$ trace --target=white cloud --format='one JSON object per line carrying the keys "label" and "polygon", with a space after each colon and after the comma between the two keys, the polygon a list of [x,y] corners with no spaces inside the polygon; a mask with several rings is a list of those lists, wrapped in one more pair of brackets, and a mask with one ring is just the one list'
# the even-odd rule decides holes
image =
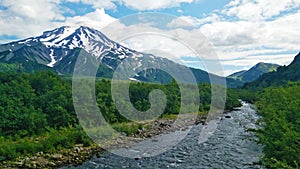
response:
{"label": "white cloud", "polygon": [[88,26],[97,29],[101,29],[106,26],[106,25],[115,21],[117,20],[106,13],[104,9],[96,9],[95,11],[82,16],[80,16],[70,17],[66,19],[65,24],[70,26],[77,27],[84,25],[82,26]]}
{"label": "white cloud", "polygon": [[[145,51],[148,53],[152,53],[150,50],[155,51],[159,50],[169,54],[168,56],[173,56],[172,58],[174,59],[178,59],[182,56],[189,56],[194,55],[186,46],[178,41],[166,36],[154,33],[149,33],[147,34],[140,34],[136,36],[131,37],[131,38],[124,41],[123,42],[124,44],[130,48],[140,51]],[[161,55],[161,57],[167,57],[167,56]]]}
{"label": "white cloud", "polygon": [[0,5],[4,6],[8,9],[0,12],[0,32],[9,35],[13,35],[18,36],[21,38],[38,34],[47,28],[55,28],[57,24],[55,21],[64,19],[62,12],[58,7],[59,1],[57,0],[41,0],[37,1],[33,0],[21,0],[17,1],[5,0],[0,1]]}
{"label": "white cloud", "polygon": [[101,29],[102,32],[113,40],[122,43],[126,46],[133,49],[140,51],[146,50],[146,51],[159,49],[169,53],[179,58],[182,56],[186,56],[201,57],[207,59],[213,59],[214,55],[211,51],[213,51],[212,46],[206,38],[200,31],[196,29],[190,30],[180,29],[180,28],[169,30],[164,30],[157,28],[151,26],[147,24],[139,24],[126,26],[118,22],[114,22],[113,24],[109,25],[103,29]]}
{"label": "white cloud", "polygon": [[94,6],[92,7],[96,9],[100,8],[111,9],[116,9],[116,5],[113,3],[117,0],[65,0],[66,2],[81,3],[90,5]]}
{"label": "white cloud", "polygon": [[191,3],[196,0],[150,0],[152,1],[146,0],[148,1],[142,0],[121,0],[123,4],[127,6],[128,7],[139,10],[143,11],[146,10],[153,10],[158,9],[169,8],[178,6],[182,3]]}
{"label": "white cloud", "polygon": [[167,27],[170,28],[192,28],[197,26],[198,24],[198,19],[194,17],[188,16],[183,16],[176,18],[170,22],[168,23]]}
{"label": "white cloud", "polygon": [[258,43],[261,44],[267,45],[271,47],[278,48],[283,48],[291,50],[299,50],[300,39],[296,37],[299,35],[300,31],[300,11],[297,11],[297,13],[284,16],[272,21],[264,22],[264,24],[256,31],[255,38],[256,38]]}
{"label": "white cloud", "polygon": [[86,4],[92,5],[95,9],[99,8],[112,9],[116,9],[116,3],[118,3],[126,6],[127,7],[137,10],[143,11],[148,10],[152,10],[168,8],[175,7],[179,6],[181,3],[190,3],[199,1],[197,0],[150,0],[152,1],[146,0],[147,1],[143,0],[64,0],[68,2],[78,3],[80,2]]}
{"label": "white cloud", "polygon": [[179,13],[183,13],[183,10],[182,9],[178,9],[177,12]]}
{"label": "white cloud", "polygon": [[230,16],[235,16],[243,20],[257,21],[259,20],[272,19],[272,17],[277,16],[283,12],[286,11],[296,8],[300,6],[300,1],[298,0],[246,0],[233,0],[228,4],[226,9],[222,10],[222,13],[227,15]]}
{"label": "white cloud", "polygon": [[241,0],[232,0],[226,5],[224,6],[227,7],[233,7],[239,5],[241,2]]}
{"label": "white cloud", "polygon": [[206,24],[201,27],[200,29],[207,38],[216,46],[230,46],[234,45],[237,46],[235,47],[244,45],[253,44],[254,43],[253,34],[255,31],[259,26],[259,24],[252,23],[250,22],[241,21],[235,22],[221,21],[219,22],[214,22],[210,24]]}
{"label": "white cloud", "polygon": [[[8,9],[4,10],[0,10],[0,33],[8,35],[13,35],[18,37],[21,39],[34,36],[40,35],[44,31],[54,29],[58,27],[67,25],[69,26],[78,27],[83,25],[92,27],[97,29],[101,29],[103,27],[107,24],[112,22],[116,20],[116,19],[107,14],[104,9],[96,9],[95,11],[82,16],[67,17],[63,16],[63,12],[60,6],[61,0],[41,0],[37,1],[31,0],[21,0],[17,2],[8,0],[3,0],[0,5],[4,6]],[[1,41],[0,39],[0,43],[5,43],[8,41]]]}
{"label": "white cloud", "polygon": [[241,58],[243,59],[232,60],[222,61],[222,65],[227,66],[231,66],[233,65],[246,68],[247,69],[251,68],[253,66],[259,62],[271,63],[283,65],[287,65],[291,63],[293,59],[293,58],[290,56],[294,54],[280,54],[276,55],[266,55],[252,56],[248,56]]}
{"label": "white cloud", "polygon": [[[220,58],[225,58],[227,59],[239,57],[246,57],[250,55],[261,54],[264,52],[266,52],[263,47],[271,49],[268,53],[277,52],[273,49],[279,49],[283,52],[299,50],[300,39],[296,38],[300,31],[300,13],[299,11],[294,14],[290,14],[285,16],[279,17],[271,21],[258,22],[242,21],[238,21],[234,22],[228,21],[215,22],[210,24],[203,25],[200,29],[203,33],[215,46],[218,51]],[[286,64],[281,59],[279,64]],[[259,56],[263,58],[267,56],[266,55]],[[293,55],[290,55],[290,59],[294,57]]]}
{"label": "white cloud", "polygon": [[213,22],[220,21],[221,19],[218,15],[214,14],[211,14],[210,16],[200,19],[190,16],[181,16],[177,18],[176,18],[169,23],[168,23],[167,27],[172,28],[191,28],[199,26],[204,24]]}
{"label": "white cloud", "polygon": [[31,19],[39,21],[41,21],[46,18],[48,18],[51,20],[58,20],[63,19],[63,15],[62,17],[61,12],[57,7],[57,4],[60,2],[56,0],[41,0],[37,1],[31,0],[23,0],[15,1],[7,0],[3,0],[1,4],[6,7],[8,8],[9,15],[10,14],[12,14],[10,18],[11,19],[13,19],[13,17],[18,17],[26,19]]}

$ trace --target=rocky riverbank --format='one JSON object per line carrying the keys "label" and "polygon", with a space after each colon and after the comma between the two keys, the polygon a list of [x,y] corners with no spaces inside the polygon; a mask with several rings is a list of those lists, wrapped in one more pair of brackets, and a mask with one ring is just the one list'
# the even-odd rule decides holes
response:
{"label": "rocky riverbank", "polygon": [[180,120],[176,119],[168,118],[159,119],[148,123],[143,124],[143,128],[138,130],[136,133],[131,136],[122,135],[115,139],[109,141],[105,144],[100,146],[95,144],[89,147],[85,147],[81,144],[76,144],[73,148],[67,149],[63,149],[57,152],[53,153],[49,153],[39,152],[34,155],[30,156],[23,156],[18,158],[13,161],[5,161],[0,164],[0,168],[55,168],[60,166],[69,165],[79,165],[93,157],[99,155],[105,151],[105,150],[109,150],[123,147],[127,147],[133,144],[141,141],[147,138],[150,138],[157,135],[175,131],[178,130],[185,130],[191,125],[199,123],[205,123],[206,115],[198,115],[196,119],[195,114],[185,114],[181,116]]}
{"label": "rocky riverbank", "polygon": [[[223,168],[227,169],[238,168],[264,169],[263,166],[258,165],[259,158],[263,155],[261,145],[257,144],[255,134],[252,132],[247,132],[247,129],[251,128],[255,129],[257,120],[259,120],[259,117],[251,107],[251,105],[245,104],[238,110],[232,111],[225,114],[221,114],[214,121],[209,122],[207,126],[200,125],[196,125],[190,128],[189,132],[186,136],[184,132],[178,131],[167,134],[163,134],[150,139],[147,139],[129,148],[123,148],[114,150],[113,153],[104,153],[98,158],[93,158],[76,167],[63,167],[60,169],[78,169],[97,168],[114,169],[121,168],[126,169],[141,168],[145,169],[162,168],[191,168],[195,169],[212,168]],[[202,129],[207,129],[208,138],[204,135],[203,135],[207,140],[204,142],[199,142],[201,138],[201,133]],[[216,129],[212,128],[214,125],[218,125]],[[136,158],[133,159],[127,158],[128,156]],[[178,137],[181,141],[178,143]],[[181,140],[182,136],[185,138]]]}
{"label": "rocky riverbank", "polygon": [[103,150],[103,149],[96,145],[88,146],[90,147],[85,147],[81,144],[77,144],[71,149],[64,149],[59,151],[55,153],[48,153],[40,152],[34,155],[29,157],[27,156],[18,158],[13,161],[5,162],[4,161],[0,167],[1,168],[30,168],[28,169],[35,168],[53,168],[68,164],[72,164],[77,165],[89,159],[94,155],[96,155],[104,151]]}

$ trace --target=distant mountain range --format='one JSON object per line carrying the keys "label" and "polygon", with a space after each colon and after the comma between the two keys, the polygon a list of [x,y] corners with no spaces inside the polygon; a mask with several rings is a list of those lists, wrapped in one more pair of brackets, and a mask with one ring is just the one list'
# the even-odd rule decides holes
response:
{"label": "distant mountain range", "polygon": [[187,69],[192,72],[197,82],[205,82],[210,83],[210,78],[214,79],[214,83],[224,85],[222,82],[226,81],[228,87],[234,87],[241,86],[245,83],[256,79],[263,73],[270,71],[275,70],[278,65],[274,65],[261,63],[247,71],[239,72],[227,77],[218,76],[199,69],[191,68],[179,64],[167,59],[153,55],[136,51],[123,46],[118,43],[111,40],[99,31],[91,28],[82,26],[76,29],[64,26],[53,30],[44,32],[41,36],[33,37],[0,45],[0,71],[15,71],[34,72],[42,70],[49,70],[61,75],[72,75],[76,62],[79,62],[82,69],[80,73],[85,74],[90,74],[91,67],[97,68],[96,76],[106,78],[112,78],[113,74],[121,63],[126,59],[127,67],[122,71],[127,79],[131,80],[148,82],[165,83],[170,82],[173,78],[163,69],[167,69],[174,74],[181,75],[183,81],[189,82],[188,75],[184,73]]}
{"label": "distant mountain range", "polygon": [[245,70],[234,73],[228,76],[228,78],[233,78],[231,79],[239,80],[245,83],[246,82],[250,82],[255,80],[261,76],[262,75],[266,73],[276,71],[277,69],[280,65],[275,64],[267,63],[260,62],[248,70]]}
{"label": "distant mountain range", "polygon": [[281,66],[277,68],[277,71],[275,71],[264,74],[257,79],[249,83],[246,83],[244,87],[245,88],[254,88],[258,89],[266,87],[273,85],[274,86],[279,86],[288,82],[289,81],[296,81],[300,80],[300,53],[298,53],[295,57],[293,61],[287,66]]}

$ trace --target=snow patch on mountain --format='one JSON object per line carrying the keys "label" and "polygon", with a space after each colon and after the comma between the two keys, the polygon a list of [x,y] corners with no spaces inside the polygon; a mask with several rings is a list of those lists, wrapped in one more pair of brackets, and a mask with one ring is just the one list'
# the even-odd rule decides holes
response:
{"label": "snow patch on mountain", "polygon": [[47,63],[47,66],[52,67],[53,67],[56,62],[54,54],[54,50],[52,49],[50,49],[50,54],[49,55],[51,59],[51,61],[48,65]]}
{"label": "snow patch on mountain", "polygon": [[71,27],[66,26],[64,27],[58,28],[52,31],[50,31],[44,32],[42,36],[38,37],[39,41],[43,43],[47,46],[54,47],[52,46],[56,46],[57,47],[62,45],[63,44],[58,42],[65,42],[65,39],[71,35],[73,32],[74,34],[75,29]]}

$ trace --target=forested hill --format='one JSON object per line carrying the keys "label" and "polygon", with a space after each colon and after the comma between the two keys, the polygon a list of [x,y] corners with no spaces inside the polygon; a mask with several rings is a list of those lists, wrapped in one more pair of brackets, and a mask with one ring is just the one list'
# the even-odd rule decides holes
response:
{"label": "forested hill", "polygon": [[242,81],[244,83],[253,81],[257,79],[262,75],[266,73],[272,72],[276,70],[280,65],[269,63],[265,63],[261,62],[252,67],[248,70],[244,70],[244,71],[237,72],[228,76],[228,78],[232,78],[233,79]]}
{"label": "forested hill", "polygon": [[244,86],[245,89],[261,89],[265,87],[272,86],[279,86],[284,84],[289,81],[296,81],[300,80],[300,69],[299,71],[300,63],[300,53],[298,53],[295,57],[293,61],[290,65],[286,66],[282,66],[278,67],[277,71],[275,72],[266,73],[256,80],[252,82],[248,83],[247,82]]}

